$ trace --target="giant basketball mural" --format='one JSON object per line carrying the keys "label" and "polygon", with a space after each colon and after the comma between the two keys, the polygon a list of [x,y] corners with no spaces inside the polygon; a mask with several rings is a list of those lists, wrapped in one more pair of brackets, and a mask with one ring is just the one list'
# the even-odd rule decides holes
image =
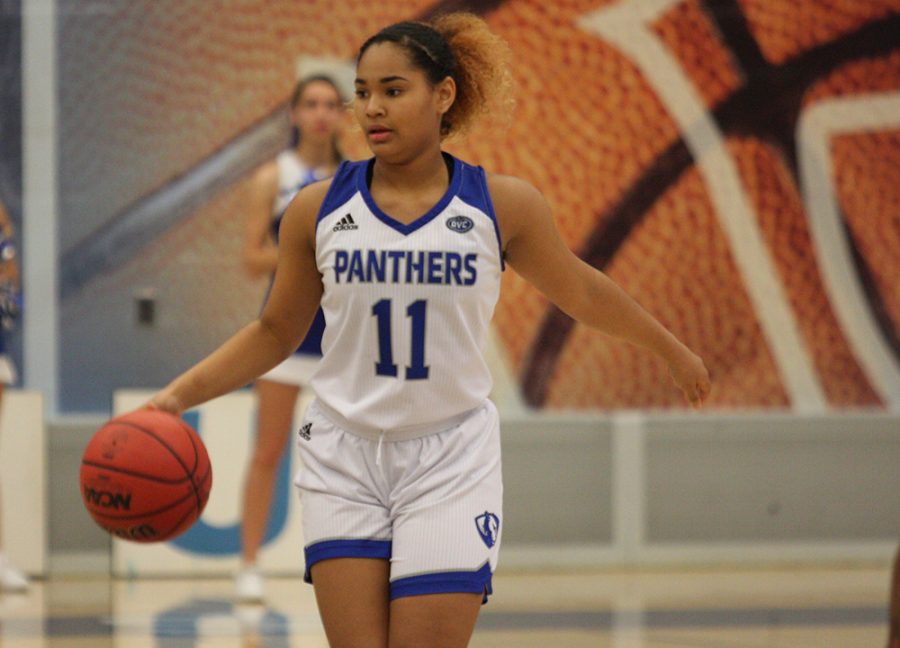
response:
{"label": "giant basketball mural", "polygon": [[[309,2],[248,0],[239,3],[112,1],[59,0],[59,84],[62,407],[67,410],[105,410],[115,388],[157,386],[209,351],[257,312],[264,287],[243,277],[239,265],[242,199],[250,173],[287,143],[285,107],[300,64],[317,60],[351,64],[360,42],[386,23],[460,9],[476,12],[509,41],[514,53],[517,107],[507,122],[486,124],[447,148],[473,163],[526,178],[546,195],[566,242],[583,258],[605,271],[707,360],[715,385],[708,406],[717,409],[789,408],[806,411],[900,406],[900,109],[900,0],[635,0],[427,2],[413,0]],[[525,405],[551,409],[684,408],[661,363],[652,355],[573,323],[509,270],[494,321],[499,357]],[[151,327],[134,321],[134,303],[138,297],[156,300],[158,317]],[[357,133],[349,130],[344,148],[353,158],[366,155]]]}

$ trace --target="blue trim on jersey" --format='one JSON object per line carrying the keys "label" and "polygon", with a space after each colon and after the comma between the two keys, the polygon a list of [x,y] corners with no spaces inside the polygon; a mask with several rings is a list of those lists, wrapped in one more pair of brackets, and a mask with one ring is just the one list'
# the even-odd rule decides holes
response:
{"label": "blue trim on jersey", "polygon": [[306,186],[325,178],[316,174],[314,169],[308,169],[299,182],[293,186],[281,188],[278,196],[295,195]]}
{"label": "blue trim on jersey", "polygon": [[485,563],[481,568],[475,571],[462,571],[440,572],[425,574],[398,579],[390,582],[390,600],[403,597],[431,594],[454,593],[483,593],[483,603],[487,602],[489,595],[493,593],[492,588],[492,575],[489,563]]}
{"label": "blue trim on jersey", "polygon": [[304,581],[312,584],[311,569],[316,563],[326,559],[341,558],[365,558],[389,560],[391,558],[392,540],[348,539],[340,539],[338,540],[328,540],[311,544],[304,548],[306,566],[304,574]]}
{"label": "blue trim on jersey", "polygon": [[[293,354],[299,355],[321,357],[322,353],[321,347],[325,326],[324,312],[319,308],[304,338]],[[307,186],[319,180],[313,169],[308,169],[295,187],[280,189],[280,195],[285,195],[292,192],[295,194]],[[276,244],[279,244],[280,228],[286,208],[280,214],[274,215],[270,223],[270,231]],[[274,273],[270,279],[263,303],[265,304],[269,296],[274,278]]]}
{"label": "blue trim on jersey", "polygon": [[[325,178],[318,177],[312,169],[309,169],[295,186],[280,189],[279,196],[291,195],[291,202],[296,195],[301,190],[307,186]],[[280,226],[289,203],[280,213],[274,214],[270,226],[270,231],[277,246],[279,242]]]}
{"label": "blue trim on jersey", "polygon": [[493,223],[497,239],[501,266],[501,270],[505,270],[505,263],[501,236],[497,218],[487,184],[486,173],[482,167],[470,165],[464,162],[458,161],[463,171],[463,181],[458,195],[462,201],[485,212],[489,216]]}
{"label": "blue trim on jersey", "polygon": [[458,192],[462,183],[462,162],[453,156],[454,169],[450,183],[444,195],[429,211],[407,224],[399,222],[381,210],[375,202],[370,193],[366,180],[368,165],[374,164],[375,158],[368,160],[357,172],[356,188],[361,193],[366,204],[374,215],[385,224],[404,235],[408,235],[427,224],[443,211]]}
{"label": "blue trim on jersey", "polygon": [[[304,338],[292,354],[321,358],[323,354],[321,348],[326,322],[323,310],[319,307],[309,328]],[[272,287],[274,279],[274,274],[270,279],[263,302],[263,309],[269,297]]]}
{"label": "blue trim on jersey", "polygon": [[316,225],[326,216],[346,203],[357,192],[355,177],[360,167],[365,168],[366,161],[351,162],[344,160],[339,166],[332,180],[317,216]]}
{"label": "blue trim on jersey", "polygon": [[311,324],[305,337],[298,348],[297,348],[293,354],[320,357],[323,355],[321,346],[326,324],[324,313],[322,309],[318,307],[315,317]]}

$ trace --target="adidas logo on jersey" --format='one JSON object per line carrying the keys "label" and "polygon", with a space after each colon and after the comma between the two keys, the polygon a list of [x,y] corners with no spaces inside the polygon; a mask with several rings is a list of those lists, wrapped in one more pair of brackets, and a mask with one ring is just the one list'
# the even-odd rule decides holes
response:
{"label": "adidas logo on jersey", "polygon": [[355,222],[351,214],[348,213],[334,226],[333,230],[334,232],[350,230],[357,230],[359,227]]}

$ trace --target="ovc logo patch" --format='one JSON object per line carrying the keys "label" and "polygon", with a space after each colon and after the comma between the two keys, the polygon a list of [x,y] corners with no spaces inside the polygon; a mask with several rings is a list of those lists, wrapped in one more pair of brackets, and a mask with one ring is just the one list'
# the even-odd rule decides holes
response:
{"label": "ovc logo patch", "polygon": [[462,215],[458,215],[447,219],[446,226],[451,230],[458,233],[466,233],[474,227],[474,223],[471,218]]}
{"label": "ovc logo patch", "polygon": [[488,548],[493,547],[498,539],[500,522],[498,516],[492,513],[485,511],[485,513],[476,517],[475,520],[476,527],[481,538]]}

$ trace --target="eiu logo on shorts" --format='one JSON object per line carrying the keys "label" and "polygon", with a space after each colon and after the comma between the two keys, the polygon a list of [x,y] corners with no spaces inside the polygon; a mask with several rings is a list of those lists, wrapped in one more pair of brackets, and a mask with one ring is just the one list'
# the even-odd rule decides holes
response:
{"label": "eiu logo on shorts", "polygon": [[474,222],[469,217],[461,215],[450,217],[446,222],[446,226],[451,230],[458,233],[466,233],[474,227]]}
{"label": "eiu logo on shorts", "polygon": [[481,538],[488,548],[493,547],[497,541],[499,530],[499,526],[500,522],[498,516],[492,513],[485,511],[485,513],[476,517],[475,520],[476,527]]}

